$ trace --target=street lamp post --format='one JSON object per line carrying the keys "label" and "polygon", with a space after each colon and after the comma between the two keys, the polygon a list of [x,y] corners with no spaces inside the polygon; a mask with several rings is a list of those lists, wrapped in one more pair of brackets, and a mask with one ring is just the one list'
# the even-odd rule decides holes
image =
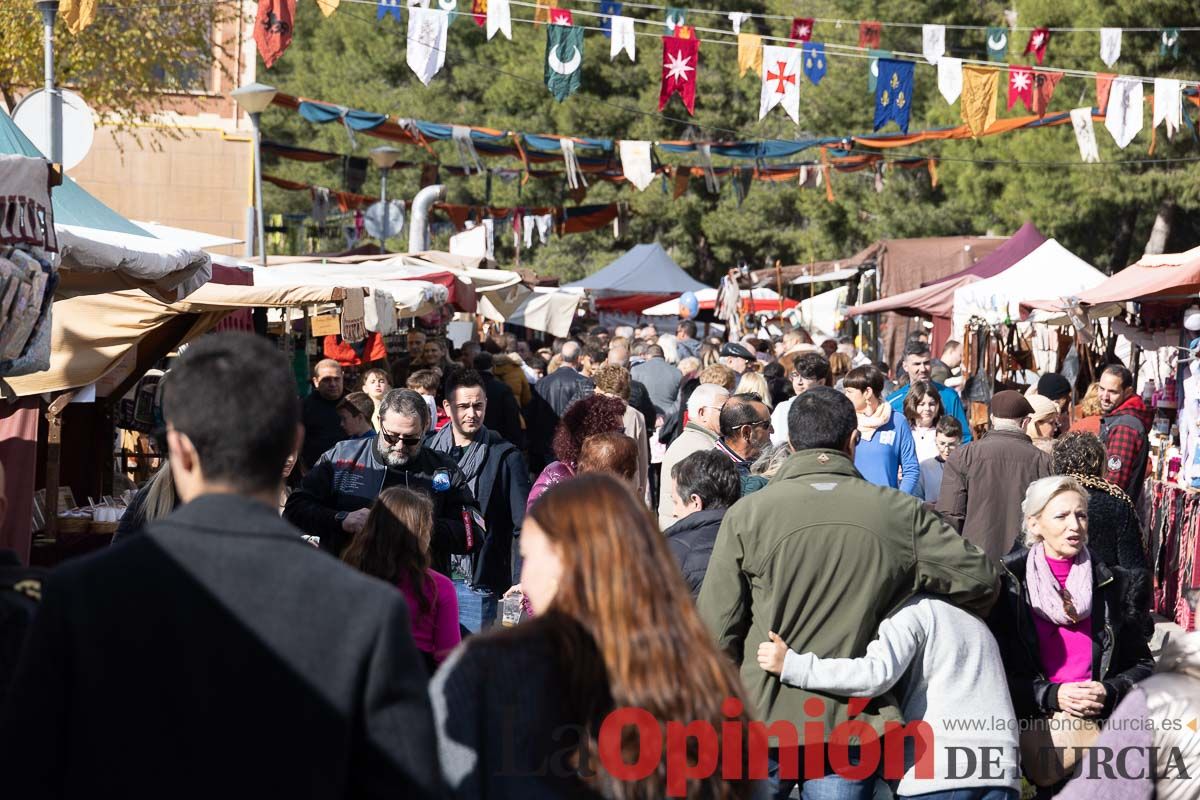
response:
{"label": "street lamp post", "polygon": [[62,96],[55,83],[54,44],[53,31],[60,4],[58,0],[37,0],[34,5],[41,12],[44,32],[44,68],[45,90],[47,98],[49,147],[48,158],[54,164],[62,164]]}
{"label": "street lamp post", "polygon": [[255,209],[257,228],[257,236],[262,266],[267,266],[263,204],[261,157],[261,142],[260,115],[271,103],[277,92],[276,88],[257,83],[252,83],[231,92],[231,96],[241,109],[247,112],[251,120],[254,138]]}
{"label": "street lamp post", "polygon": [[370,153],[371,158],[376,167],[381,171],[381,196],[380,201],[383,214],[382,224],[381,249],[387,253],[387,240],[390,234],[387,192],[386,188],[388,172],[393,168],[403,151],[387,146],[373,148]]}

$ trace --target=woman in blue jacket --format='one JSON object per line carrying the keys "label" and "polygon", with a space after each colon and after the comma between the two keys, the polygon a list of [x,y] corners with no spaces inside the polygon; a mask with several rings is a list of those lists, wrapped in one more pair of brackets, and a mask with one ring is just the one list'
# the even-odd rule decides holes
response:
{"label": "woman in blue jacket", "polygon": [[858,429],[859,437],[855,453],[855,466],[865,479],[873,483],[916,495],[919,481],[919,463],[914,439],[907,420],[882,398],[885,379],[883,373],[874,366],[866,365],[851,370],[844,379],[844,392],[853,404],[858,415]]}

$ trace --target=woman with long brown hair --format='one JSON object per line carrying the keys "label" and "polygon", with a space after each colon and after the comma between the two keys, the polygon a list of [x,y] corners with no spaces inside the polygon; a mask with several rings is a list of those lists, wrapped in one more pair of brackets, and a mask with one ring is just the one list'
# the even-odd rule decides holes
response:
{"label": "woman with long brown hair", "polygon": [[[620,800],[667,796],[665,759],[643,754],[655,764],[646,778],[624,781],[609,773],[613,758],[599,758],[599,742],[606,717],[616,709],[633,708],[650,713],[662,734],[668,722],[709,723],[718,733],[725,722],[744,728],[748,721],[743,688],[731,663],[717,651],[654,519],[628,486],[612,476],[586,474],[550,488],[531,509],[521,534],[522,586],[537,616],[510,629],[471,638],[459,649],[431,684],[443,771],[453,798],[601,797]],[[725,781],[723,759],[735,758],[746,774],[741,748],[735,754],[722,753],[709,777],[687,780],[687,798],[750,798],[755,787],[750,781]],[[640,747],[654,746],[631,726],[618,732],[620,756],[628,766],[638,760]],[[689,742],[689,763],[696,763],[695,739]]]}
{"label": "woman with long brown hair", "polygon": [[363,528],[353,539],[342,555],[342,561],[362,572],[397,586],[404,594],[409,607],[411,632],[417,648],[424,656],[431,673],[461,641],[457,596],[453,583],[447,576],[430,569],[430,544],[433,528],[433,503],[425,493],[398,486],[385,489],[373,504]]}

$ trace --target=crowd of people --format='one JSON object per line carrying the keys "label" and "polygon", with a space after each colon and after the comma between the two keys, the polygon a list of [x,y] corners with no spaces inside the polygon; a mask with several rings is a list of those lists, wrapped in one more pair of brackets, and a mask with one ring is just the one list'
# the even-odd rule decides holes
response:
{"label": "crowd of people", "polygon": [[[188,348],[163,380],[168,462],[137,497],[112,548],[62,565],[48,577],[0,716],[0,751],[14,796],[228,792],[317,796],[696,798],[875,798],[879,792],[931,800],[1015,800],[1021,796],[1192,797],[1200,756],[1182,733],[1158,722],[1200,706],[1200,646],[1194,633],[1173,643],[1152,673],[1149,570],[1135,503],[1146,473],[1148,418],[1127,368],[1111,363],[1099,376],[1095,419],[1081,417],[1070,380],[1050,372],[1024,391],[998,390],[974,423],[962,400],[961,347],[950,341],[934,359],[925,335],[910,336],[896,375],[844,339],[815,342],[804,329],[734,341],[698,337],[696,323],[684,320],[671,335],[650,327],[593,328],[539,349],[508,333],[461,345],[411,332],[404,356],[354,375],[333,359],[316,363],[308,396],[297,398],[289,366],[266,340],[246,334],[206,335]],[[1094,771],[1065,745],[1098,742],[1150,748],[1159,768],[1134,777]],[[897,731],[928,731],[891,764],[877,746]],[[1106,727],[1108,718],[1151,720],[1138,736]]]}

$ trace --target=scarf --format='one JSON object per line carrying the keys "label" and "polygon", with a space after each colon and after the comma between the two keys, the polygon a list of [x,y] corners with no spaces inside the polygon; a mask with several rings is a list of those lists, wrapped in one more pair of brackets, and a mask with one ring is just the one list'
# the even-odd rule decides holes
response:
{"label": "scarf", "polygon": [[[1044,544],[1039,542],[1030,549],[1027,559],[1027,584],[1032,610],[1039,616],[1048,621],[1061,626],[1068,626],[1090,617],[1092,604],[1093,580],[1090,557],[1086,548],[1080,551],[1071,567],[1065,587],[1061,586],[1051,571],[1045,552]],[[1068,601],[1074,613],[1067,609]]]}
{"label": "scarf", "polygon": [[[486,427],[481,426],[478,434],[464,452],[459,461],[459,467],[474,497],[482,506],[485,501],[478,496],[478,481],[487,458],[488,450],[487,440],[488,434]],[[448,454],[455,445],[453,437],[453,425],[447,424],[440,429],[433,437],[430,443],[431,449]]]}
{"label": "scarf", "polygon": [[886,402],[882,402],[873,414],[858,413],[858,430],[863,441],[871,441],[877,429],[886,425],[890,420],[893,410],[890,404]]}

